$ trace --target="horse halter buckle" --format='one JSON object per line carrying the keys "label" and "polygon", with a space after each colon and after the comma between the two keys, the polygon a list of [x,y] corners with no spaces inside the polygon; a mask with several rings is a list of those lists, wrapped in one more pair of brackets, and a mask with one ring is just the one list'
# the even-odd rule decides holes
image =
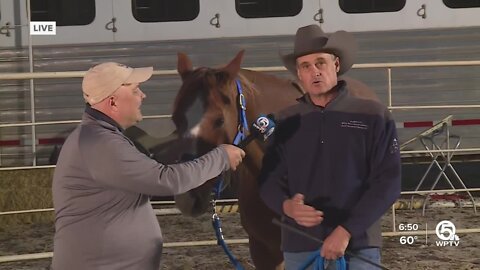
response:
{"label": "horse halter buckle", "polygon": [[243,93],[240,93],[239,96],[239,103],[240,107],[244,112],[246,109],[246,102],[245,97]]}

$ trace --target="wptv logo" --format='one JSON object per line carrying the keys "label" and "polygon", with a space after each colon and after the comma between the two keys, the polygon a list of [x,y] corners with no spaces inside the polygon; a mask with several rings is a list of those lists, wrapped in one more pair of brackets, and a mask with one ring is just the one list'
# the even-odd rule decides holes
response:
{"label": "wptv logo", "polygon": [[56,35],[56,21],[31,21],[30,24],[30,35]]}
{"label": "wptv logo", "polygon": [[446,220],[443,220],[438,223],[435,231],[437,236],[440,240],[436,240],[436,245],[440,247],[453,246],[459,246],[460,241],[458,236],[456,233],[456,228],[454,224],[450,221]]}

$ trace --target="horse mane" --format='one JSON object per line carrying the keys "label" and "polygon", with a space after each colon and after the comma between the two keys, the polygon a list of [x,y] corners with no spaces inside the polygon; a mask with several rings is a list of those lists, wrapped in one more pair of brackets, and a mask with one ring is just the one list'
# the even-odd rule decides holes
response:
{"label": "horse mane", "polygon": [[[248,78],[247,77],[247,76],[242,73],[242,69],[237,75],[242,85],[242,89],[244,94],[247,98],[247,95],[251,101],[254,101],[259,91],[254,82]],[[236,89],[235,80],[230,81],[233,85],[233,89]]]}
{"label": "horse mane", "polygon": [[248,92],[249,91],[251,92],[248,94],[254,94],[259,91],[258,90],[253,82],[249,79],[248,79],[246,75],[242,74],[242,72],[239,72],[238,77],[239,77],[241,82],[246,86]]}

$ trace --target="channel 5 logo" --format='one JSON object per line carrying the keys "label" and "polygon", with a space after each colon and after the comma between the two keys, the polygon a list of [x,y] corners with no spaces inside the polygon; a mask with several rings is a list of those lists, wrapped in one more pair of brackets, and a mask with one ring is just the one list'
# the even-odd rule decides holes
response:
{"label": "channel 5 logo", "polygon": [[453,222],[452,222],[448,220],[443,220],[438,223],[435,230],[437,237],[441,240],[437,240],[436,243],[437,246],[459,246],[460,241],[458,236],[456,233],[456,227]]}

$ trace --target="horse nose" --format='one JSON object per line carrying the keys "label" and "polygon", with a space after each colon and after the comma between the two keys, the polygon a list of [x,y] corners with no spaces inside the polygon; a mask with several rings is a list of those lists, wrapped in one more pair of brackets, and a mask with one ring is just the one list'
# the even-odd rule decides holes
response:
{"label": "horse nose", "polygon": [[176,161],[180,162],[189,161],[194,159],[199,156],[197,154],[197,149],[195,141],[192,137],[187,138],[183,134],[178,142],[182,142],[177,145],[177,154],[178,152],[177,158],[180,158]]}

